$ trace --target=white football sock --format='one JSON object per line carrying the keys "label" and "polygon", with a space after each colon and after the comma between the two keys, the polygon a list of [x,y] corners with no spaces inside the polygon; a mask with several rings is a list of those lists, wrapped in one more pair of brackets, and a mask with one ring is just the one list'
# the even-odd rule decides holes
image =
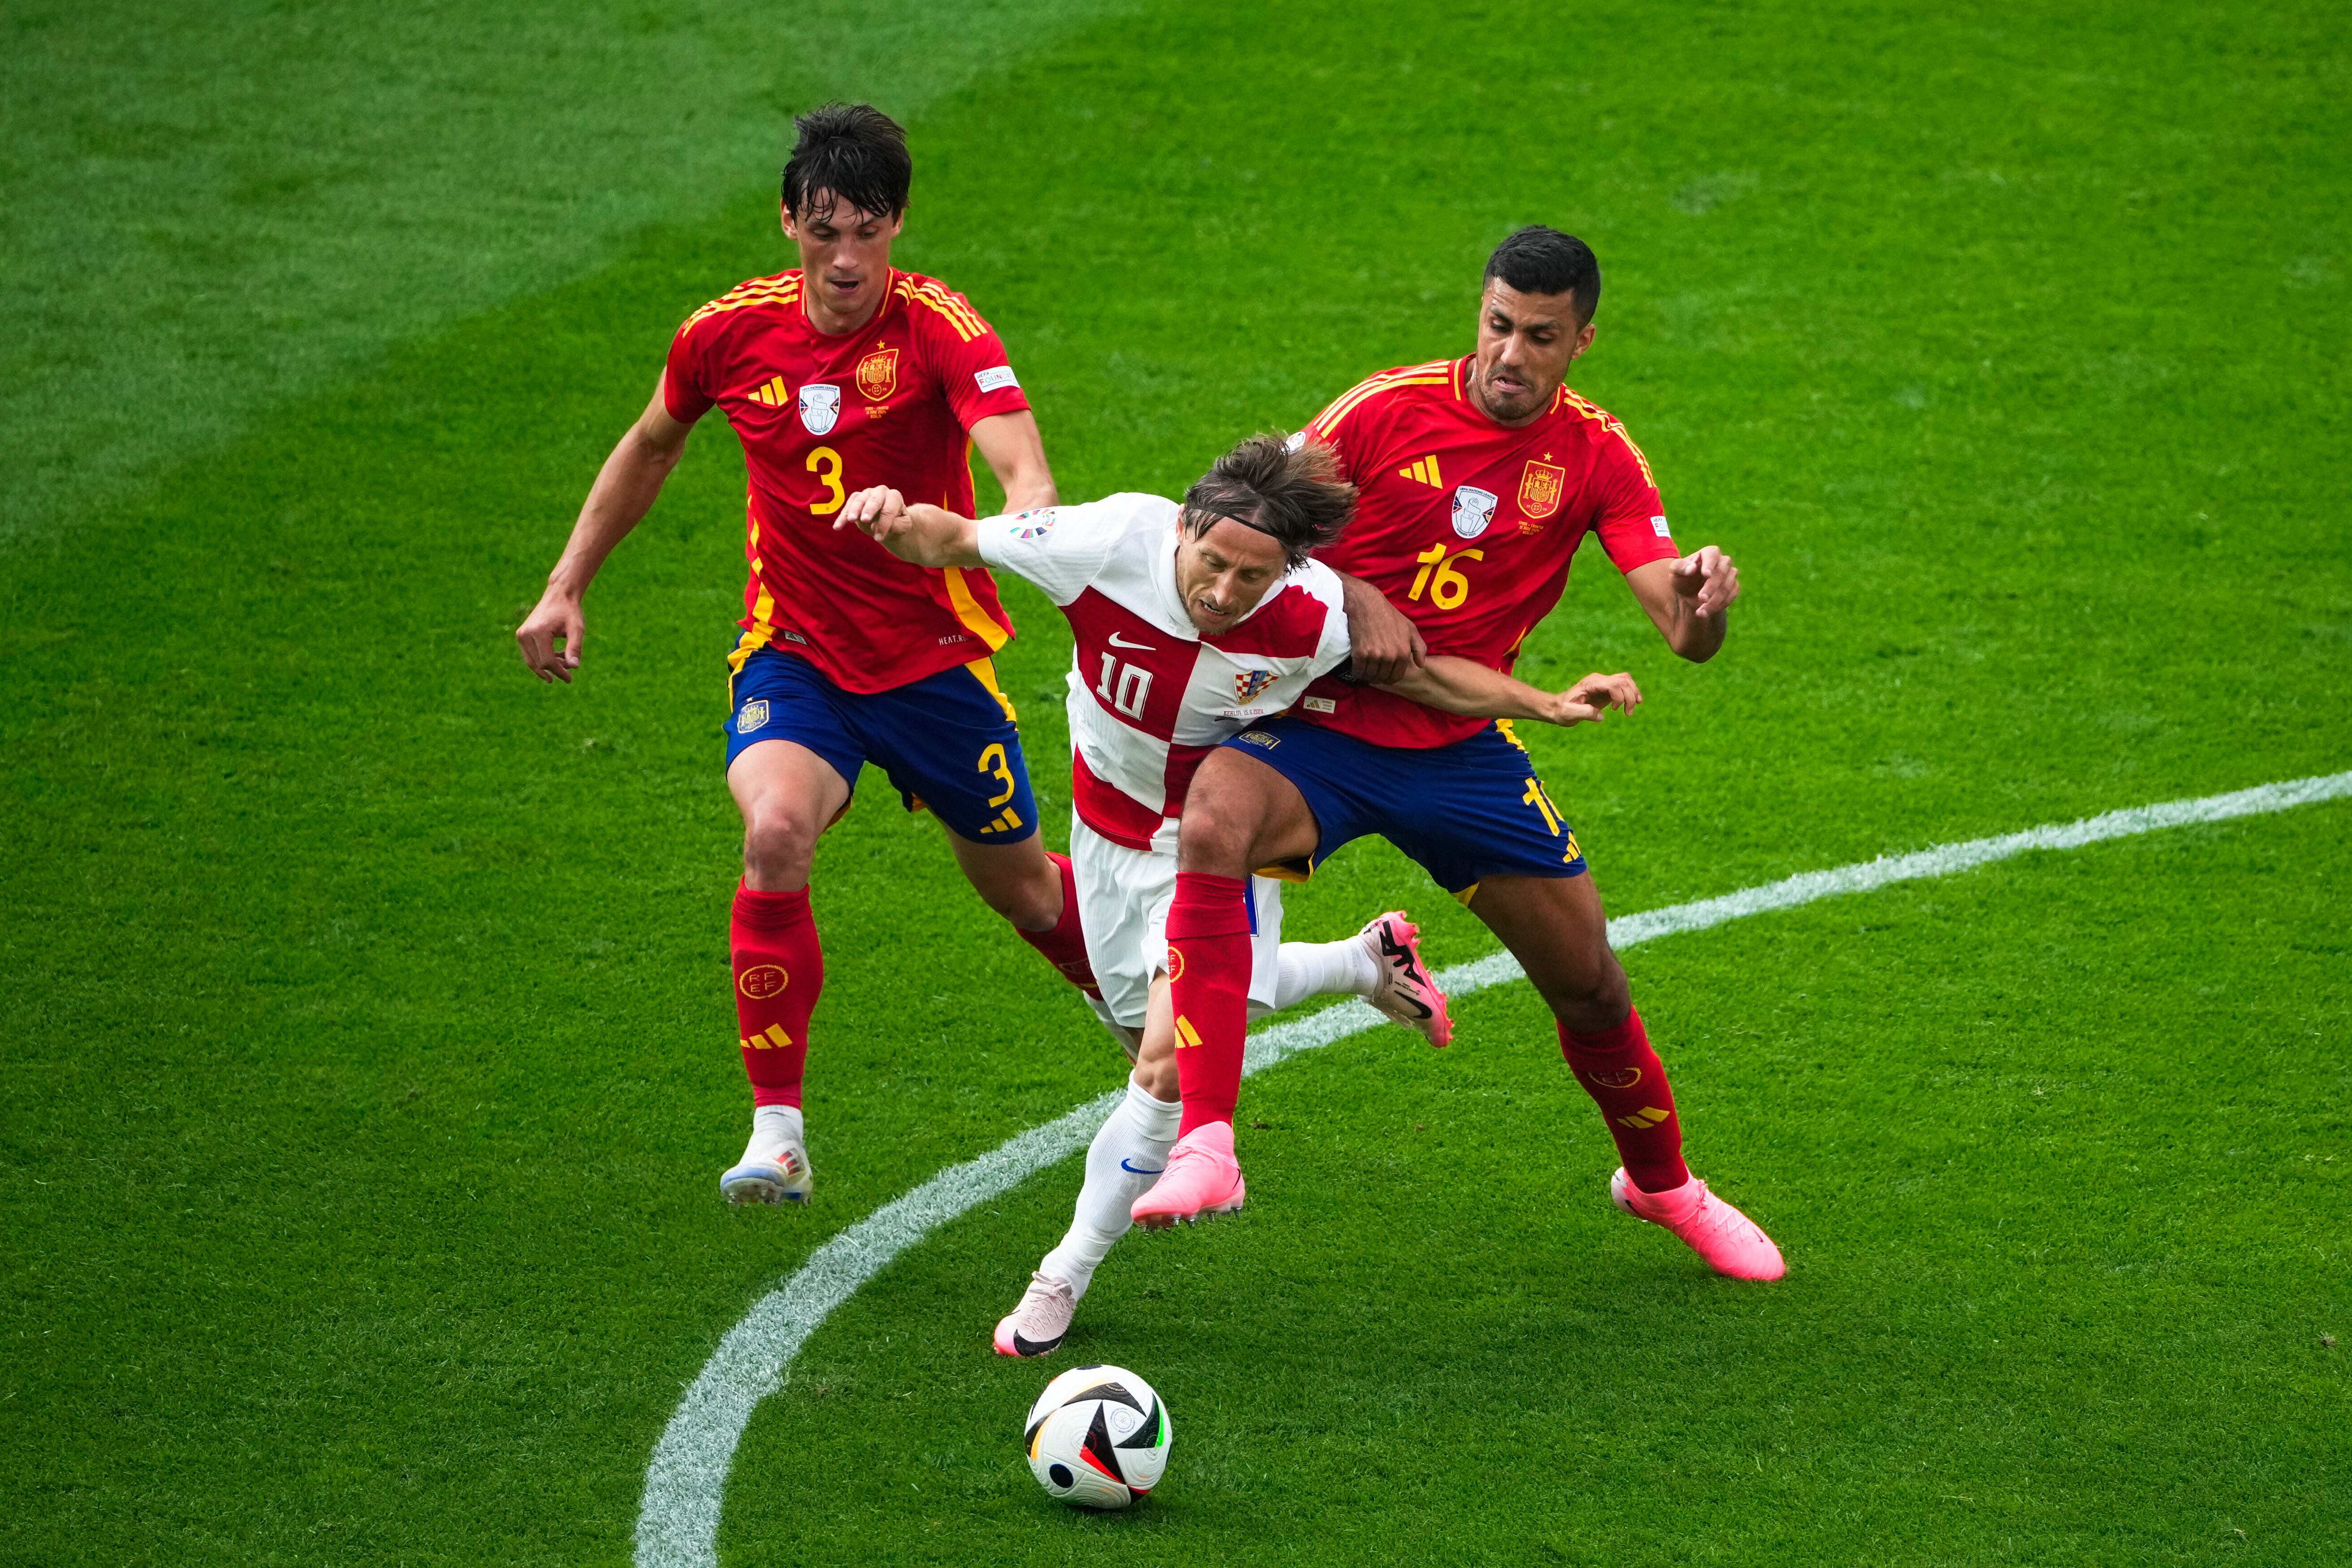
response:
{"label": "white football sock", "polygon": [[1130,1080],[1125,1098],[1107,1120],[1088,1148],[1084,1185],[1076,1204],[1073,1223],[1064,1239],[1041,1262],[1038,1272],[1070,1283],[1074,1299],[1082,1299],[1089,1286],[1093,1271],[1131,1226],[1131,1204],[1153,1184],[1165,1164],[1181,1119],[1181,1101],[1160,1101]]}
{"label": "white football sock", "polygon": [[800,1108],[782,1105],[755,1106],[751,1142],[745,1158],[772,1155],[788,1142],[804,1145],[803,1113]]}
{"label": "white football sock", "polygon": [[1285,942],[1280,945],[1275,1003],[1276,1011],[1286,1008],[1312,996],[1332,994],[1371,995],[1381,978],[1376,962],[1360,936],[1326,943]]}

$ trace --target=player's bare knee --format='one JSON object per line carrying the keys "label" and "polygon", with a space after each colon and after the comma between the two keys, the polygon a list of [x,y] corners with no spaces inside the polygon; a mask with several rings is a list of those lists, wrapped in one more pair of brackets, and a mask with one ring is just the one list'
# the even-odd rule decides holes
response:
{"label": "player's bare knee", "polygon": [[1622,1020],[1631,1007],[1630,984],[1621,965],[1605,952],[1588,962],[1570,964],[1547,976],[1540,988],[1546,1003],[1562,1026],[1572,1032],[1584,1033],[1612,1028]]}
{"label": "player's bare knee", "polygon": [[1063,889],[1059,870],[1042,852],[1037,855],[1034,871],[1028,875],[992,877],[973,879],[975,889],[992,910],[1022,931],[1051,931],[1059,923],[1063,914]]}
{"label": "player's bare knee", "polygon": [[769,885],[790,884],[805,879],[821,827],[805,814],[786,808],[756,808],[747,816],[744,847],[746,871]]}
{"label": "player's bare knee", "polygon": [[1179,864],[1184,871],[1238,877],[1249,871],[1248,855],[1260,826],[1255,802],[1228,803],[1212,798],[1188,803],[1180,828]]}

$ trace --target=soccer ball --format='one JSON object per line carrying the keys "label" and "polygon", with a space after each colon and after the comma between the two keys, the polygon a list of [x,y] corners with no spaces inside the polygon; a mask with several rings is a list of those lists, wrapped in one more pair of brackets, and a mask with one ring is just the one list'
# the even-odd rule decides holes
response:
{"label": "soccer ball", "polygon": [[1154,1390],[1135,1373],[1113,1365],[1075,1367],[1054,1379],[1031,1408],[1025,1426],[1026,1456],[1033,1473],[1049,1495],[1072,1506],[1096,1510],[1119,1510],[1148,1495],[1163,1476],[1173,1438],[1167,1411]]}

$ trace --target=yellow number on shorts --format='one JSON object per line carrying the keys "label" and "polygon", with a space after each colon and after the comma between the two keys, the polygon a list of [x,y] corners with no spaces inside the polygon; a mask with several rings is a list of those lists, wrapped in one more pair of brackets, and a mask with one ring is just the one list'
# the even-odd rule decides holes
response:
{"label": "yellow number on shorts", "polygon": [[987,802],[990,806],[1001,806],[1010,800],[1016,791],[1016,783],[1010,772],[1007,756],[1003,746],[1000,743],[992,743],[982,752],[975,771],[993,773],[1003,784],[1003,790]]}
{"label": "yellow number on shorts", "polygon": [[809,454],[805,466],[827,488],[828,499],[809,508],[813,515],[823,516],[837,511],[845,504],[846,492],[841,481],[843,460],[838,452],[827,447],[819,447]]}
{"label": "yellow number on shorts", "polygon": [[1535,805],[1542,815],[1550,832],[1556,837],[1562,831],[1560,818],[1537,779],[1529,776],[1526,781],[1528,786],[1527,793],[1522,796],[1523,802]]}
{"label": "yellow number on shorts", "polygon": [[1441,542],[1415,557],[1422,569],[1416,576],[1407,597],[1412,601],[1420,600],[1426,586],[1433,605],[1441,610],[1452,610],[1463,604],[1471,589],[1466,576],[1454,567],[1456,561],[1483,560],[1483,550],[1465,550],[1448,557]]}

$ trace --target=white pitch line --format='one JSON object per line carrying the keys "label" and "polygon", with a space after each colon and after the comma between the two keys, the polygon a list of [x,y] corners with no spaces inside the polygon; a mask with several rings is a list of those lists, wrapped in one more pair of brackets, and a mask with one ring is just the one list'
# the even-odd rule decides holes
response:
{"label": "white pitch line", "polygon": [[[682,1399],[651,1458],[636,1533],[635,1562],[641,1568],[713,1568],[724,1487],[740,1437],[757,1404],[782,1385],[785,1372],[810,1334],[872,1277],[929,1233],[1086,1145],[1125,1092],[1122,1086],[1015,1137],[985,1155],[945,1171],[827,1241],[782,1285],[769,1292],[727,1335]],[[2352,795],[2352,772],[2272,784],[2225,795],[2120,810],[2099,816],[1790,877],[1783,881],[1610,921],[1607,937],[1615,949],[1834,896],[1867,891],[1897,881],[1944,876],[2037,849],[2064,849],[2165,828],[2275,812]],[[1249,1040],[1244,1072],[1256,1072],[1384,1022],[1368,1005],[1354,1000],[1259,1032]],[[1507,952],[1446,970],[1437,978],[1454,998],[1523,976]]]}

